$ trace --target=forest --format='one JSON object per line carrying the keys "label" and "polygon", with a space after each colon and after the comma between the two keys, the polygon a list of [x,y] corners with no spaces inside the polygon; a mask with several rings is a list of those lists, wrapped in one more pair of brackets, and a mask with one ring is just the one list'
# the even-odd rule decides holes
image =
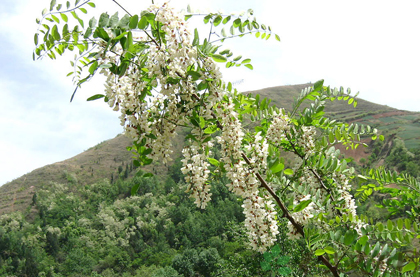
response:
{"label": "forest", "polygon": [[[224,178],[212,183],[213,200],[205,210],[198,209],[185,191],[187,187],[180,169],[182,164],[179,160],[171,166],[167,176],[139,177],[133,176],[139,169],[132,165],[124,170],[113,180],[108,179],[85,186],[72,177],[65,183],[48,183],[33,194],[31,205],[24,211],[0,216],[0,276],[157,276],[161,277],[182,276],[331,276],[328,272],[309,252],[302,241],[287,240],[287,229],[285,220],[280,221],[279,243],[263,254],[251,250],[247,245],[247,237],[241,200],[230,193],[224,183],[228,180]],[[390,198],[374,192],[364,201],[359,197],[358,211],[379,222],[407,217],[405,206],[394,207],[390,204],[383,206]],[[419,159],[419,151],[414,149],[409,151],[397,141],[386,161],[389,169],[407,170],[407,164]],[[369,160],[374,162],[380,149],[381,143],[376,143]],[[131,196],[131,188],[138,185],[138,192]],[[360,172],[366,165],[353,163]]]}
{"label": "forest", "polygon": [[[161,181],[158,177],[137,177],[124,179],[124,173],[113,184],[108,180],[82,187],[76,181],[63,184],[51,183],[34,194],[32,206],[28,208],[27,212],[35,208],[37,213],[28,218],[20,212],[0,216],[0,276],[7,276],[264,276],[272,276],[272,272],[280,272],[297,276],[322,274],[323,271],[299,243],[287,242],[278,245],[269,252],[263,255],[246,247],[246,231],[243,225],[244,217],[240,202],[228,191],[222,180],[213,184],[213,200],[205,210],[198,209],[185,192],[186,186],[181,179],[177,185],[171,176]],[[135,196],[131,196],[130,191],[133,184],[140,184],[138,192]],[[179,168],[173,167],[172,176],[180,175]],[[283,233],[279,235],[285,237],[286,229],[283,225]]]}

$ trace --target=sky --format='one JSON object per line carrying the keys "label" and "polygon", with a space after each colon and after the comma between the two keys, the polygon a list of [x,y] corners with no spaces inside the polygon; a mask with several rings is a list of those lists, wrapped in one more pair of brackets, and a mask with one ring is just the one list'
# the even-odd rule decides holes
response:
{"label": "sky", "polygon": [[[281,43],[272,38],[266,41],[250,36],[228,41],[220,49],[228,48],[236,55],[251,58],[254,69],[236,68],[222,71],[226,81],[236,82],[240,92],[275,86],[307,83],[325,79],[324,85],[349,87],[354,92],[360,91],[359,97],[366,100],[404,110],[420,111],[420,92],[418,81],[420,74],[420,18],[418,14],[420,4],[417,0],[409,1],[358,1],[244,0],[240,1],[218,0],[190,1],[193,10],[203,12],[221,12],[228,14],[253,9],[258,22],[271,26],[273,32],[280,36]],[[33,36],[37,28],[35,18],[41,16],[42,9],[49,6],[50,1],[3,0],[0,12],[0,92],[2,104],[0,111],[0,185],[13,180],[37,168],[70,158],[105,140],[113,138],[123,131],[118,119],[118,113],[114,112],[103,101],[85,102],[89,96],[103,92],[103,79],[93,80],[78,91],[73,102],[69,101],[74,88],[71,78],[65,75],[72,70],[69,63],[71,55],[52,61],[47,58],[34,62],[32,58]],[[111,0],[95,0],[96,7],[88,17],[107,11],[112,14],[118,11],[121,18],[125,13]],[[138,14],[149,5],[150,1],[119,0],[120,4],[133,14]],[[172,0],[170,4],[180,9],[185,9],[189,0]],[[199,21],[190,21],[190,27],[195,28]],[[208,29],[199,27],[204,33]],[[56,2],[65,4],[65,0]]]}

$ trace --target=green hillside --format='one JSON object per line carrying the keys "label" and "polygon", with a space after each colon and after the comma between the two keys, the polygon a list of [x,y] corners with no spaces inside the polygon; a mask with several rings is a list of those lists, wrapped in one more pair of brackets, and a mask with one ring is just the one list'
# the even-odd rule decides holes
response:
{"label": "green hillside", "polygon": [[[127,177],[133,175],[132,155],[125,148],[131,144],[126,137],[119,135],[115,138],[103,142],[72,158],[37,169],[0,187],[0,214],[27,209],[32,193],[52,181],[59,182],[72,180],[80,185],[86,185],[106,178],[111,180],[122,175]],[[394,138],[400,138],[404,143],[407,149],[420,149],[420,113],[416,112],[401,111],[390,107],[369,102],[359,98],[356,109],[345,101],[335,101],[327,104],[326,113],[329,117],[350,122],[358,122],[368,124],[379,129],[381,133],[385,135],[386,140],[380,151],[384,160],[392,147]],[[302,90],[312,84],[295,85],[274,87],[249,92],[272,99],[272,104],[288,110]],[[355,150],[340,149],[357,161],[363,159],[368,160],[371,154],[371,149],[360,147]],[[160,174],[166,174],[168,168],[157,163],[145,169]],[[174,161],[180,155],[183,143],[180,135],[174,143],[176,148]]]}
{"label": "green hillside", "polygon": [[[283,276],[292,273],[296,276],[329,276],[316,258],[311,256],[303,244],[286,239],[287,228],[285,219],[279,219],[280,243],[263,255],[246,247],[247,235],[243,222],[244,216],[241,201],[228,191],[224,177],[212,180],[212,201],[205,210],[198,209],[185,191],[186,186],[180,173],[181,164],[179,159],[183,143],[182,135],[174,141],[175,155],[173,163],[165,167],[157,162],[142,169],[156,174],[149,178],[136,176],[137,168],[133,165],[131,153],[125,149],[132,144],[125,136],[119,135],[114,138],[103,142],[72,158],[40,168],[0,187],[0,276],[88,276],[97,277],[126,276],[174,277],[181,276]],[[420,113],[402,111],[359,99],[357,109],[343,101],[335,101],[327,105],[326,112],[330,117],[348,122],[359,122],[372,125],[387,137],[384,141],[367,142],[372,147],[366,148],[362,147],[352,150],[340,149],[353,159],[352,165],[359,169],[365,166],[385,165],[391,168],[417,176],[419,172],[420,154]],[[272,104],[286,109],[290,108],[302,89],[309,85],[299,85],[268,88],[250,93],[273,99]],[[374,206],[383,196],[377,194],[364,203],[358,203],[359,212],[367,215],[374,220],[383,220],[389,213]],[[138,193],[131,197],[131,189],[135,184],[139,186]]]}

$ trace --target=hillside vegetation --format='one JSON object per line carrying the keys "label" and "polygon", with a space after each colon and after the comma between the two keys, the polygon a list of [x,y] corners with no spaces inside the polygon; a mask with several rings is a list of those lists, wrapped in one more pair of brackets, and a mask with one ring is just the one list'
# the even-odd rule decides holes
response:
{"label": "hillside vegetation", "polygon": [[[198,276],[271,276],[271,272],[262,269],[260,264],[264,259],[263,255],[246,248],[247,235],[243,223],[244,217],[240,202],[228,190],[224,184],[227,180],[220,180],[212,183],[213,200],[205,210],[198,209],[185,192],[186,187],[181,180],[177,185],[171,177],[162,180],[156,177],[148,178],[136,177],[125,181],[122,175],[113,184],[106,180],[83,186],[72,180],[59,184],[54,182],[32,194],[31,207],[36,211],[31,218],[27,218],[29,208],[24,212],[17,212],[0,216],[0,276],[137,276],[141,277]],[[289,273],[291,268],[298,274],[305,272],[322,272],[300,244],[289,242],[280,245],[275,255],[284,260],[281,265],[276,265],[273,269],[281,268]],[[138,194],[132,197],[129,192],[133,184],[140,184]],[[286,236],[286,225],[283,221],[282,236]],[[177,167],[171,175],[176,175]]]}
{"label": "hillside vegetation", "polygon": [[[72,158],[37,169],[0,187],[0,214],[16,211],[24,211],[30,203],[32,193],[52,181],[57,182],[76,181],[81,185],[90,184],[105,178],[111,181],[122,173],[127,177],[133,175],[132,154],[125,149],[132,144],[130,140],[121,134],[114,138],[103,142]],[[371,159],[372,149],[362,147],[352,150],[346,150],[343,146],[339,149],[362,165],[368,165],[370,158],[370,164],[377,165],[383,165],[394,144],[394,139],[399,138],[399,148],[403,147],[405,155],[412,156],[415,149],[420,148],[420,113],[398,110],[390,107],[369,102],[358,98],[358,104],[356,108],[344,101],[327,102],[326,113],[329,117],[348,122],[358,122],[370,125],[379,129],[386,139],[383,145],[376,146],[376,155]],[[295,85],[272,87],[250,92],[252,94],[259,94],[261,98],[267,98],[272,99],[272,104],[289,110],[301,90],[312,84]],[[167,174],[168,168],[156,163],[144,169],[158,174]],[[175,159],[180,156],[183,143],[180,135],[174,143],[176,147]],[[393,164],[394,168],[403,170],[406,168]]]}
{"label": "hillside vegetation", "polygon": [[[213,197],[206,210],[198,209],[185,192],[186,187],[180,172],[180,153],[184,142],[179,138],[176,142],[175,160],[167,167],[155,162],[142,170],[155,173],[155,177],[146,178],[136,174],[139,170],[133,165],[132,154],[125,149],[132,144],[121,134],[113,139],[105,141],[70,159],[40,168],[0,187],[0,276],[167,276],[269,276],[293,274],[300,277],[304,273],[310,276],[328,276],[317,260],[308,253],[304,245],[285,239],[287,231],[286,222],[280,219],[280,243],[263,255],[250,250],[246,246],[247,236],[243,222],[244,216],[240,202],[225,186],[226,181],[223,177],[211,182]],[[328,104],[326,112],[330,117],[351,122],[366,123],[378,128],[387,138],[383,141],[369,142],[370,148],[346,149],[342,146],[341,151],[350,156],[349,162],[360,171],[363,167],[381,165],[417,176],[420,170],[419,123],[420,114],[395,109],[360,100],[356,109],[342,101],[335,101]],[[301,90],[309,84],[269,88],[250,93],[273,99],[272,104],[289,109]],[[384,197],[377,194],[366,202],[358,204],[360,212],[368,215],[374,220],[394,219],[404,215],[397,213],[391,214],[375,206]],[[130,191],[135,184],[139,186],[138,193],[132,196]],[[180,129],[179,133],[188,132]]]}

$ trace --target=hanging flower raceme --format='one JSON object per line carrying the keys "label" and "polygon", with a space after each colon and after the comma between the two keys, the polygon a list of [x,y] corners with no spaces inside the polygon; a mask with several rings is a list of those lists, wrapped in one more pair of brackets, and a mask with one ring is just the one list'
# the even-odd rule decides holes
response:
{"label": "hanging flower raceme", "polygon": [[275,145],[279,145],[282,140],[286,138],[286,134],[289,132],[290,128],[290,118],[286,115],[282,109],[281,108],[279,115],[275,116],[270,126],[267,131],[267,135],[266,136],[269,141]]}
{"label": "hanging flower raceme", "polygon": [[244,200],[243,205],[245,217],[245,225],[248,230],[248,237],[254,250],[261,252],[264,252],[275,243],[277,234],[279,233],[276,218],[275,220],[276,214],[275,207],[271,200],[266,197],[262,197],[254,193]]}
{"label": "hanging flower raceme", "polygon": [[189,190],[193,191],[191,196],[195,199],[195,204],[199,207],[203,209],[206,207],[207,203],[211,200],[210,185],[208,182],[208,178],[210,173],[209,167],[210,165],[207,161],[207,156],[211,155],[211,151],[206,153],[206,149],[210,148],[213,146],[211,142],[201,143],[201,144],[197,141],[191,142],[190,140],[190,145],[185,147],[182,152],[183,152],[184,159],[182,159],[183,167],[180,169],[185,176],[185,180],[189,186]]}

